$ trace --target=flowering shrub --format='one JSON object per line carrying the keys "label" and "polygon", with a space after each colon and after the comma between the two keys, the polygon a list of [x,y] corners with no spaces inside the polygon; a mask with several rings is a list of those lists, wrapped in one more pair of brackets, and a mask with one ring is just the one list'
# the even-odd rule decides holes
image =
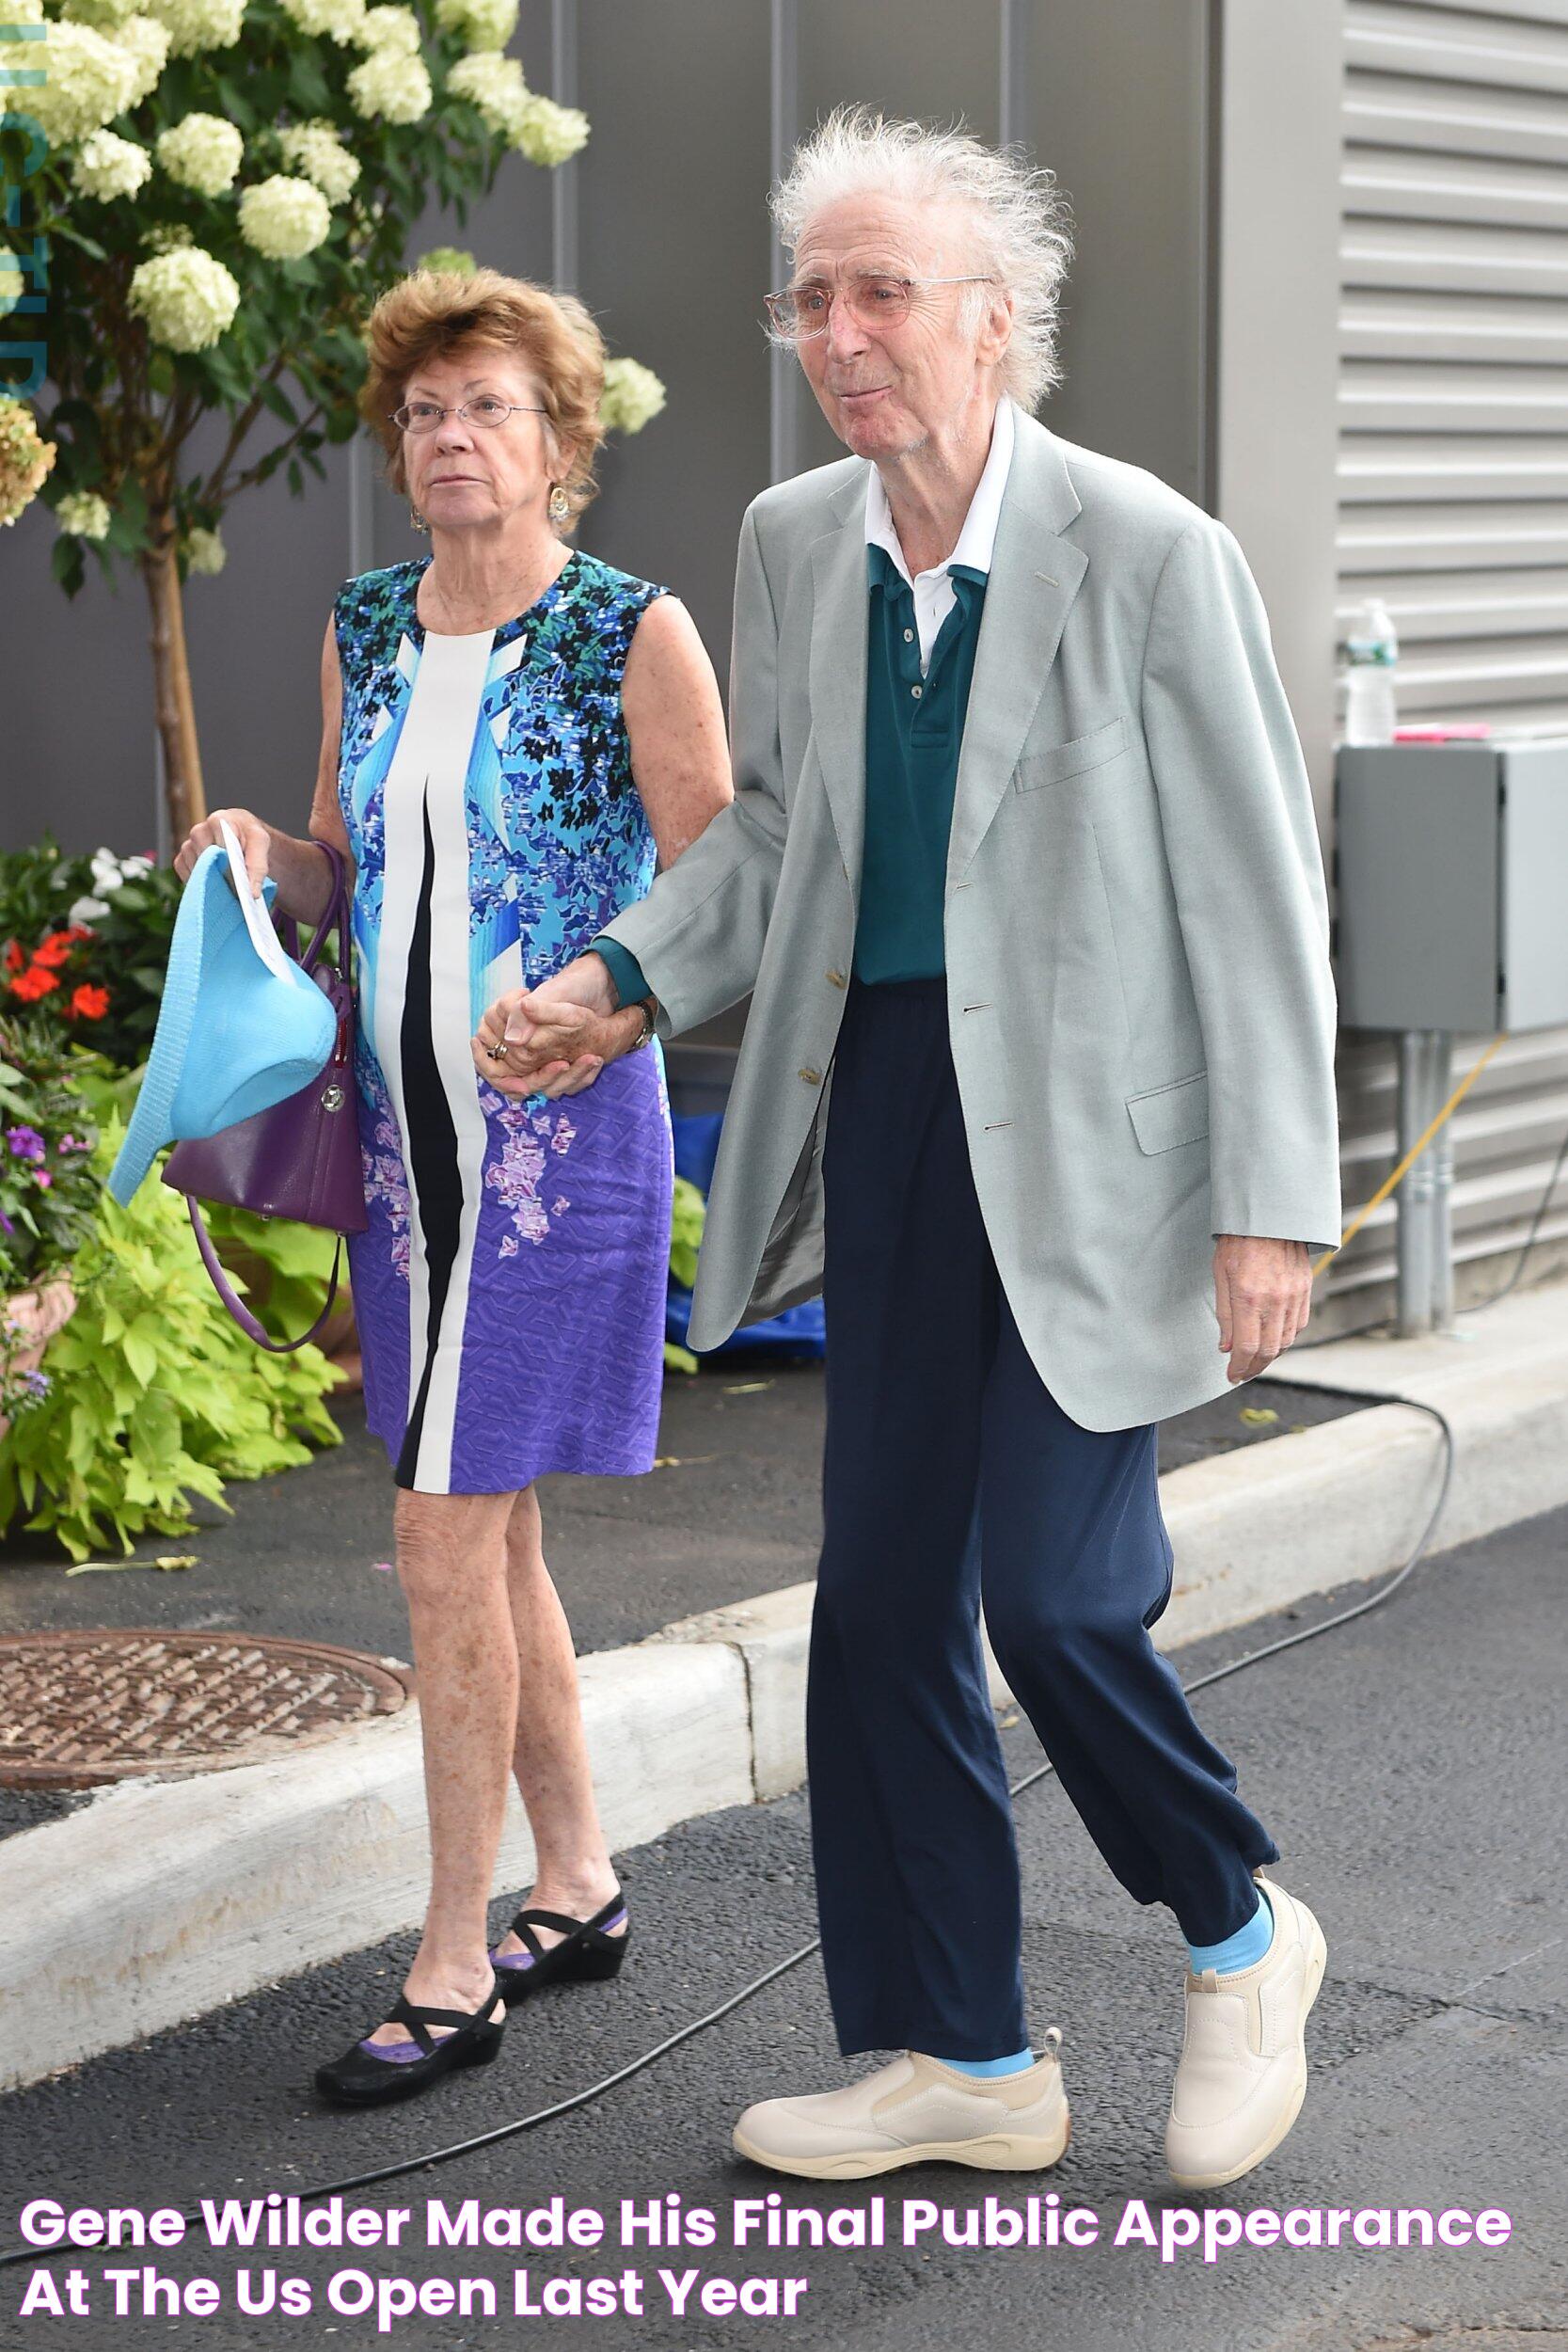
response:
{"label": "flowering shrub", "polygon": [[[352,0],[0,0],[14,75],[10,119],[40,127],[0,238],[0,309],[46,313],[50,407],[36,420],[29,404],[43,391],[23,342],[7,344],[0,395],[0,525],[40,496],[55,516],[55,575],[71,596],[81,587],[89,552],[106,575],[119,559],[137,564],[148,595],[172,838],[181,839],[205,808],[180,611],[184,580],[220,567],[220,522],[233,498],[282,470],[293,491],[304,489],[303,466],[325,479],[320,449],[353,437],[367,363],[363,329],[376,297],[404,271],[411,236],[441,206],[466,226],[469,200],[490,191],[509,152],[551,167],[580,150],[588,119],[531,89],[514,54],[518,0],[421,0],[419,7]],[[614,429],[632,433],[663,404],[662,386],[641,369],[611,395]]]}
{"label": "flowering shrub", "polygon": [[0,1293],[14,1293],[33,1286],[68,1264],[90,1229],[97,1204],[98,1183],[90,1168],[98,1130],[72,1081],[72,1048],[60,1049],[52,1033],[32,1023],[14,1021],[0,1023]]}
{"label": "flowering shrub", "polygon": [[151,1042],[181,884],[171,868],[158,868],[147,854],[120,857],[105,848],[87,855],[64,857],[48,835],[39,847],[0,854],[0,1014],[27,1010],[124,1067],[141,1062]]}

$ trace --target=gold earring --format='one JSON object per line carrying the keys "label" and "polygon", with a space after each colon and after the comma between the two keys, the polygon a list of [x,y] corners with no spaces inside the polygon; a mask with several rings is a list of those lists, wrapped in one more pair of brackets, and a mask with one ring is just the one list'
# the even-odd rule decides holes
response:
{"label": "gold earring", "polygon": [[411,502],[409,510],[412,527],[419,532],[428,533],[430,527],[428,521]]}
{"label": "gold earring", "polygon": [[571,509],[569,497],[563,485],[558,484],[551,486],[548,503],[548,513],[550,520],[558,525],[569,519]]}

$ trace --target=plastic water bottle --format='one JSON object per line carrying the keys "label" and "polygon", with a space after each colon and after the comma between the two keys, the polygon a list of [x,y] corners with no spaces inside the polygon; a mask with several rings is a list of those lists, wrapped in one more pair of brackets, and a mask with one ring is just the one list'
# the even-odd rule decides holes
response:
{"label": "plastic water bottle", "polygon": [[1356,625],[1346,640],[1350,665],[1344,741],[1353,746],[1392,742],[1397,723],[1395,673],[1398,660],[1398,641],[1392,618],[1381,598],[1363,602]]}

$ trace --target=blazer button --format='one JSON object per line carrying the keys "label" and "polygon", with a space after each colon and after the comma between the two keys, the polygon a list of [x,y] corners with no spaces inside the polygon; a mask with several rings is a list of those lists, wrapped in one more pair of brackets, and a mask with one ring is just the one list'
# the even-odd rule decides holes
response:
{"label": "blazer button", "polygon": [[830,983],[837,988],[843,989],[847,986],[846,977],[843,973],[836,970],[830,970],[826,976]]}
{"label": "blazer button", "polygon": [[817,1085],[821,1083],[821,1073],[816,1070],[808,1068],[800,1068],[799,1075],[802,1081],[810,1085]]}

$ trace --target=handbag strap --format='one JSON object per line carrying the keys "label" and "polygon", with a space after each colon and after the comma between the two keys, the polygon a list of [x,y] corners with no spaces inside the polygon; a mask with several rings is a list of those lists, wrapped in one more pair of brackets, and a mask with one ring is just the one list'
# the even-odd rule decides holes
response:
{"label": "handbag strap", "polygon": [[187,1206],[201,1256],[218,1295],[237,1325],[254,1343],[269,1352],[279,1354],[293,1352],[312,1341],[327,1322],[333,1308],[339,1283],[343,1236],[338,1235],[326,1300],[318,1318],[301,1337],[287,1342],[275,1341],[235,1292],[222,1265],[202,1217],[195,1195],[186,1195]]}

